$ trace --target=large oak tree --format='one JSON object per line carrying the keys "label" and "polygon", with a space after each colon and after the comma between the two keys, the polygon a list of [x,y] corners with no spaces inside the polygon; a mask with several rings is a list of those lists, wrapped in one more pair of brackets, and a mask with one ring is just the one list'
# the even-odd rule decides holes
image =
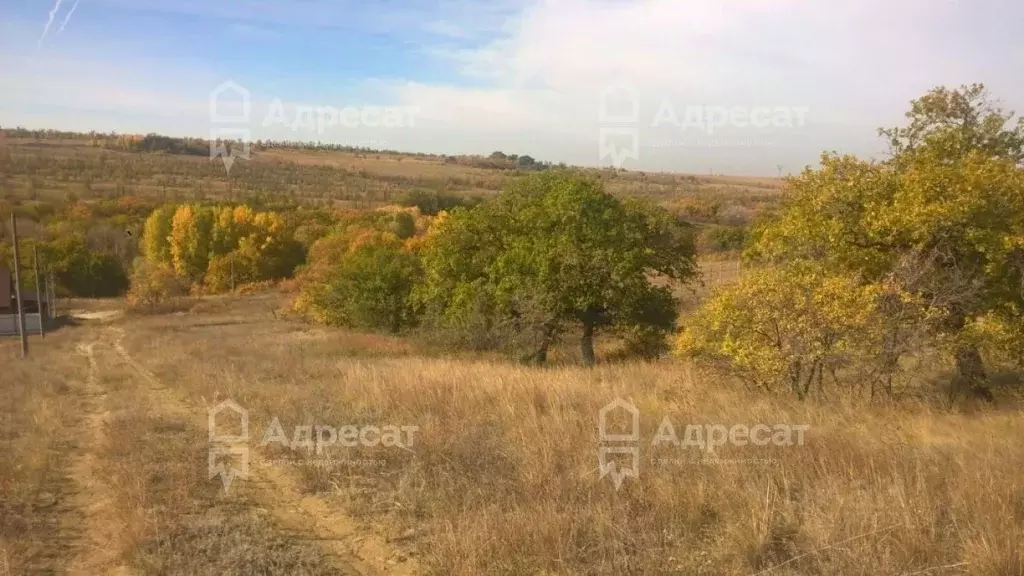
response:
{"label": "large oak tree", "polygon": [[671,289],[672,281],[685,281],[695,276],[693,239],[690,227],[659,207],[637,200],[623,200],[604,191],[599,181],[568,172],[554,172],[523,178],[494,198],[472,209],[456,209],[433,230],[423,254],[425,283],[418,292],[419,299],[442,323],[459,324],[480,320],[482,338],[490,331],[503,328],[504,338],[523,339],[533,361],[544,362],[549,346],[574,327],[580,333],[582,363],[595,363],[594,340],[597,330],[646,328],[666,334],[674,328],[677,312]]}

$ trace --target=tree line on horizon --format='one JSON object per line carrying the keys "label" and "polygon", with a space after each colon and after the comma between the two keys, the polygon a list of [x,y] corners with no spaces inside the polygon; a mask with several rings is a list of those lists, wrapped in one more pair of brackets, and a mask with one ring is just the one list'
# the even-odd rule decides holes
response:
{"label": "tree line on horizon", "polygon": [[[199,137],[176,137],[154,133],[142,134],[92,131],[87,133],[49,129],[27,129],[22,127],[6,128],[0,127],[0,137],[17,138],[44,141],[85,141],[89,147],[139,153],[158,153],[199,156],[210,156],[211,147],[222,142]],[[528,155],[506,154],[498,150],[487,156],[479,155],[454,155],[414,152],[405,152],[397,150],[319,141],[260,139],[250,141],[250,150],[257,152],[277,149],[282,150],[350,153],[358,155],[396,156],[440,160],[444,162],[488,169],[533,171],[568,167],[563,163],[556,165],[549,162],[539,161]],[[240,141],[230,141],[226,143],[241,145]]]}

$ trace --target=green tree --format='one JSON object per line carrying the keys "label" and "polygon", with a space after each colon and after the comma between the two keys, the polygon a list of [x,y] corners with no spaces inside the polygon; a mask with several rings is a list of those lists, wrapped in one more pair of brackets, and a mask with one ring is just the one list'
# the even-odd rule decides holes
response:
{"label": "green tree", "polygon": [[83,297],[110,297],[122,295],[128,288],[129,284],[126,272],[120,262],[112,253],[90,251],[82,235],[72,235],[56,239],[42,248],[40,255],[42,260],[52,267],[58,287],[69,295]]}
{"label": "green tree", "polygon": [[419,280],[421,272],[418,257],[403,249],[399,242],[366,244],[351,252],[346,253],[341,259],[327,274],[325,280],[314,289],[312,300],[321,313],[323,320],[330,324],[358,328],[381,329],[397,332],[414,324],[417,317],[409,299],[413,288]]}
{"label": "green tree", "polygon": [[441,324],[467,324],[476,316],[483,332],[509,326],[514,333],[530,335],[532,360],[543,362],[549,346],[574,324],[580,330],[582,362],[594,364],[594,338],[598,329],[625,329],[639,325],[654,326],[666,333],[673,329],[676,316],[670,283],[654,284],[652,277],[681,281],[695,276],[693,240],[689,227],[660,208],[635,200],[622,200],[604,191],[599,181],[566,172],[534,175],[515,182],[504,193],[472,209],[456,209],[431,232],[423,254],[425,282],[415,296]]}

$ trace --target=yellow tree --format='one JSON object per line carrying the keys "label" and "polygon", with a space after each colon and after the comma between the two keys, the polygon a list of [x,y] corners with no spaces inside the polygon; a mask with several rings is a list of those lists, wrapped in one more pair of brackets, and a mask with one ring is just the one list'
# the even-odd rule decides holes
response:
{"label": "yellow tree", "polygon": [[954,90],[939,88],[913,103],[908,127],[881,131],[890,138],[893,156],[885,162],[869,162],[850,157],[823,155],[821,169],[809,170],[791,180],[780,215],[755,231],[749,257],[768,262],[808,259],[874,283],[886,282],[928,304],[932,334],[950,350],[956,363],[959,388],[987,398],[986,372],[978,346],[966,337],[971,324],[988,315],[1000,316],[1015,325],[1024,322],[1024,170],[1019,166],[1024,157],[1024,122],[1008,128],[1012,114],[1005,114],[987,100],[983,87],[976,85]]}
{"label": "yellow tree", "polygon": [[196,205],[186,205],[179,206],[173,215],[170,239],[170,248],[173,266],[176,273],[194,283],[201,283],[208,265],[212,235],[213,221],[212,210]]}
{"label": "yellow tree", "polygon": [[[879,286],[861,284],[856,277],[835,273],[812,261],[798,260],[783,265],[755,270],[735,284],[719,291],[692,316],[677,341],[677,353],[713,363],[757,387],[773,392],[781,386],[803,399],[812,391],[823,389],[827,375],[836,380],[839,368],[863,368],[868,366],[873,348],[880,343],[878,305]],[[864,382],[862,370],[851,380]]]}
{"label": "yellow tree", "polygon": [[147,219],[145,223],[142,242],[143,254],[148,261],[159,262],[170,264],[172,260],[170,242],[169,238],[172,230],[172,222],[176,208],[172,205],[165,205],[154,210]]}
{"label": "yellow tree", "polygon": [[212,234],[212,245],[211,250],[213,255],[224,255],[237,248],[241,239],[253,233],[254,229],[254,222],[256,214],[246,205],[234,207],[227,206],[216,209]]}
{"label": "yellow tree", "polygon": [[238,233],[234,215],[234,209],[230,207],[220,207],[215,210],[215,216],[211,235],[212,241],[211,252],[213,256],[221,256],[228,253],[237,246],[238,238]]}

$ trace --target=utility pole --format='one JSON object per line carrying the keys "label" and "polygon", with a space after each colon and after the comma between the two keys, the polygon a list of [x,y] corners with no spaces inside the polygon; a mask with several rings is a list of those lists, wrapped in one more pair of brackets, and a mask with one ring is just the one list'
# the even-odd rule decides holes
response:
{"label": "utility pole", "polygon": [[39,273],[39,259],[37,246],[33,246],[34,272],[36,284],[37,305],[39,322],[39,333],[41,338],[45,338],[44,315],[43,317],[44,302],[42,296],[42,279]]}
{"label": "utility pole", "polygon": [[52,268],[48,268],[48,277],[49,315],[52,319],[57,317],[56,310],[55,282]]}
{"label": "utility pole", "polygon": [[235,291],[235,280],[234,257],[234,252],[232,252],[230,256],[231,291],[232,295]]}
{"label": "utility pole", "polygon": [[22,357],[27,357],[28,351],[27,335],[25,329],[24,303],[22,298],[20,274],[19,246],[16,222],[16,217],[14,213],[11,214],[11,227],[13,239],[14,257],[14,279],[17,304],[18,324],[19,335],[21,343]]}

